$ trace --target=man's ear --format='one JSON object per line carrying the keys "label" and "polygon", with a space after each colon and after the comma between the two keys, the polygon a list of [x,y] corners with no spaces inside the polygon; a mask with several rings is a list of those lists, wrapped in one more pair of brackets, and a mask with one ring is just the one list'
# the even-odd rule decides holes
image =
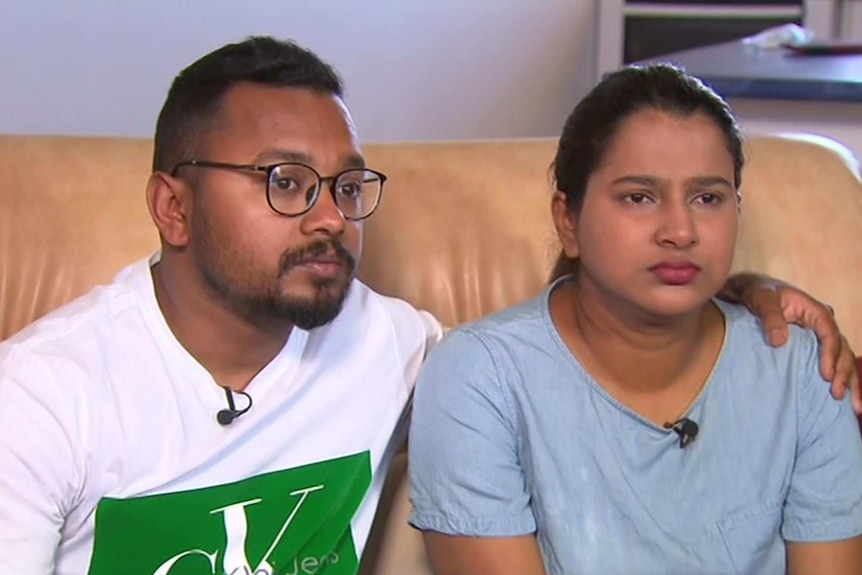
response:
{"label": "man's ear", "polygon": [[151,216],[165,243],[173,247],[180,248],[185,246],[189,243],[192,202],[192,191],[186,183],[163,172],[156,171],[150,176],[147,186],[147,203]]}
{"label": "man's ear", "polygon": [[559,239],[563,247],[563,251],[569,259],[576,259],[579,255],[579,248],[577,240],[576,229],[577,221],[576,214],[571,210],[567,204],[566,195],[560,191],[555,191],[552,200],[552,216]]}

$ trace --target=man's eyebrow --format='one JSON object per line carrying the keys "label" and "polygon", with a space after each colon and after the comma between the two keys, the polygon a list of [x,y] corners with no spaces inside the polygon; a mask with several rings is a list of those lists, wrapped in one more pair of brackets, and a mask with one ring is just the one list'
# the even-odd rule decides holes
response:
{"label": "man's eyebrow", "polygon": [[361,155],[357,154],[351,154],[342,161],[342,165],[348,168],[366,168],[366,163],[365,158]]}
{"label": "man's eyebrow", "polygon": [[698,186],[706,187],[719,185],[728,187],[732,189],[735,187],[726,178],[719,176],[705,176],[703,177],[696,177],[688,180],[688,184],[694,184]]}
{"label": "man's eyebrow", "polygon": [[[312,157],[305,153],[296,151],[279,149],[272,149],[263,151],[255,157],[255,163],[266,165],[283,162],[301,163],[306,165],[313,166],[313,161]],[[364,157],[358,154],[350,154],[340,161],[340,165],[346,168],[366,168],[366,163]]]}
{"label": "man's eyebrow", "polygon": [[310,164],[311,160],[310,156],[301,152],[279,149],[268,149],[258,154],[255,158],[254,162],[258,164],[270,164],[282,162],[293,162],[306,164]]}

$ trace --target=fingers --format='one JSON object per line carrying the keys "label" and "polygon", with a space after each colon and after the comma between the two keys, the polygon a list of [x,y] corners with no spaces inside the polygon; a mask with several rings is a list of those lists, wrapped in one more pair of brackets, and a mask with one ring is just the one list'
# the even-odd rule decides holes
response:
{"label": "fingers", "polygon": [[825,380],[831,382],[831,392],[834,398],[840,401],[850,389],[852,407],[857,414],[862,414],[862,392],[858,375],[855,355],[846,338],[841,334],[833,313],[829,307],[813,300],[801,306],[793,305],[785,305],[785,319],[812,330],[818,339],[820,350],[820,373]]}
{"label": "fingers", "polygon": [[[833,390],[839,381],[839,376],[843,376],[842,382],[846,386],[852,371],[847,367],[848,359],[852,361],[852,357],[847,358],[849,348],[846,341],[838,330],[837,325],[830,319],[817,318],[811,321],[811,325],[804,326],[813,330],[819,342],[820,350],[820,373],[824,379],[833,383]],[[843,390],[840,396],[843,397]]]}
{"label": "fingers", "polygon": [[738,278],[739,282],[730,283],[723,288],[729,292],[740,289],[740,282],[745,286],[741,292],[741,302],[759,317],[767,339],[772,346],[780,346],[787,342],[789,332],[788,323],[795,323],[814,332],[818,340],[820,351],[820,373],[825,380],[831,382],[831,393],[837,399],[843,399],[849,388],[853,409],[858,414],[862,414],[862,393],[855,355],[848,342],[841,334],[832,309],[798,289],[788,285],[770,285],[760,281],[753,281],[749,278]]}
{"label": "fingers", "polygon": [[717,297],[725,301],[732,303],[741,303],[748,305],[744,297],[747,290],[753,287],[761,287],[773,290],[783,284],[766,276],[751,272],[741,272],[728,277],[725,283],[719,291]]}
{"label": "fingers", "polygon": [[[848,383],[851,372],[848,366],[852,359],[852,352],[841,334],[833,314],[828,307],[795,288],[789,286],[778,288],[777,292],[782,304],[785,322],[795,323],[814,332],[818,340],[820,351],[820,372],[824,379],[835,384],[833,391],[843,396],[843,391]],[[839,360],[842,360],[842,378],[840,382],[836,380]]]}
{"label": "fingers", "polygon": [[[850,389],[850,401],[853,406],[853,410],[858,415],[862,414],[862,391],[859,386],[859,369],[856,362],[856,355],[850,347],[849,343],[845,337],[841,335],[841,351],[835,364],[835,376],[832,380],[832,396],[836,399],[844,399],[844,394]],[[821,372],[823,367],[821,363]]]}
{"label": "fingers", "polygon": [[[837,399],[842,399],[848,389],[851,391],[851,399],[855,412],[860,413],[858,408],[862,408],[862,398],[859,397],[859,384],[854,355],[846,339],[842,335],[841,340],[841,348],[835,364],[834,373],[832,380],[832,394]],[[823,366],[821,363],[821,374],[823,371]]]}
{"label": "fingers", "polygon": [[737,274],[728,278],[725,283],[719,291],[717,297],[725,301],[733,303],[742,303],[742,295],[745,290],[745,286],[751,283],[746,274]]}
{"label": "fingers", "polygon": [[[820,351],[820,373],[825,380],[831,382],[831,394],[837,399],[843,399],[850,389],[852,407],[857,414],[862,414],[862,391],[857,370],[855,355],[845,337],[841,334],[833,312],[830,308],[803,292],[791,286],[779,286],[771,296],[768,290],[752,285],[746,292],[744,299],[749,308],[761,318],[769,341],[774,345],[781,345],[787,338],[787,323],[795,323],[814,332],[818,340]],[[775,321],[772,316],[777,306],[782,312],[782,323]]]}
{"label": "fingers", "polygon": [[743,302],[760,320],[769,343],[774,346],[780,346],[787,342],[788,335],[788,321],[785,317],[780,295],[778,290],[758,285],[751,285],[743,294]]}
{"label": "fingers", "polygon": [[862,390],[860,390],[860,380],[858,370],[854,370],[850,378],[851,401],[854,411],[857,415],[862,415]]}
{"label": "fingers", "polygon": [[827,376],[825,368],[826,361],[821,352],[821,375],[827,380],[831,381],[831,392],[834,398],[839,399],[843,399],[850,386],[850,379],[853,373],[848,368],[848,363],[845,357],[845,354],[842,349],[836,357],[833,363],[834,367],[834,372],[832,377]]}
{"label": "fingers", "polygon": [[826,306],[813,300],[800,310],[794,309],[798,306],[789,306],[786,310],[786,321],[797,323],[803,327],[814,331],[820,347],[820,372],[824,379],[836,385],[841,381],[845,387],[852,373],[853,355],[846,340],[842,335],[834,317]]}
{"label": "fingers", "polygon": [[[833,395],[837,398],[843,398],[844,394],[848,388],[851,394],[851,401],[854,411],[857,415],[862,413],[862,391],[860,391],[860,385],[857,362],[855,354],[851,348],[847,339],[842,336],[842,348],[835,369],[836,374],[832,384],[832,389]],[[840,386],[840,390],[836,389]]]}

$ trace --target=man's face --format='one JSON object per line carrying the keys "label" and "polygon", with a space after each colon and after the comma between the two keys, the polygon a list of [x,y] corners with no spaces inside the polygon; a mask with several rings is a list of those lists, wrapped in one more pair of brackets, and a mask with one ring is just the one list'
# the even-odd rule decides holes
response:
{"label": "man's face", "polygon": [[[194,196],[188,252],[205,283],[232,311],[258,325],[286,322],[307,330],[328,323],[337,316],[349,289],[361,251],[362,223],[345,221],[325,183],[313,208],[300,216],[288,217],[277,213],[267,204],[267,175],[262,172],[193,168]],[[340,97],[304,89],[241,84],[227,93],[203,148],[202,160],[239,164],[269,165],[281,162],[301,162],[317,170],[324,177],[364,165],[353,122]]]}

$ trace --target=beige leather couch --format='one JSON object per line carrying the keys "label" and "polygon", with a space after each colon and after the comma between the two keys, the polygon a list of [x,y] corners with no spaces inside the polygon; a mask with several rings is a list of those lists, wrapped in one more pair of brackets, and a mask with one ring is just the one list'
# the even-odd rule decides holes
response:
{"label": "beige leather couch", "polygon": [[[365,249],[359,276],[378,291],[398,296],[433,312],[449,326],[471,320],[536,294],[546,284],[558,251],[549,216],[550,181],[548,168],[556,146],[552,139],[447,143],[370,145],[365,147],[369,165],[390,175],[380,210],[366,223]],[[151,160],[151,142],[143,140],[0,136],[0,340],[99,283],[108,282],[121,267],[156,250],[158,240],[144,203],[144,188]],[[823,139],[798,135],[752,138],[747,147],[748,164],[743,175],[743,221],[735,268],[761,271],[792,282],[833,305],[839,321],[855,350],[862,350],[862,192],[857,165],[846,148]],[[403,458],[397,461],[363,564],[364,572],[397,575],[428,573],[419,536],[406,525],[407,505]]]}

